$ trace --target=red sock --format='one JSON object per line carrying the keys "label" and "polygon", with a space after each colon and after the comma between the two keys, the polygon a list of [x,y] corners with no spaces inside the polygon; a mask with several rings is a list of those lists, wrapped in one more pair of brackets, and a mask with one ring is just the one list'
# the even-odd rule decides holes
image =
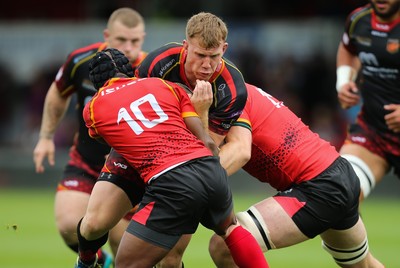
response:
{"label": "red sock", "polygon": [[268,264],[262,251],[260,247],[254,237],[246,230],[242,227],[238,225],[225,240],[233,259],[238,266],[242,268],[255,268],[253,267],[262,268],[269,268]]}

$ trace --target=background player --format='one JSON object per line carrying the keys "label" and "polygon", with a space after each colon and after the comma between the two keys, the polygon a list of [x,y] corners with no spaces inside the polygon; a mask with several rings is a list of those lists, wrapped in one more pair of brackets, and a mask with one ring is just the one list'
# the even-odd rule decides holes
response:
{"label": "background player", "polygon": [[337,51],[337,82],[338,100],[343,108],[349,108],[356,105],[362,100],[362,106],[355,123],[350,125],[348,134],[344,144],[340,150],[341,155],[351,163],[360,180],[361,188],[361,200],[368,196],[377,183],[393,168],[395,175],[400,176],[400,47],[399,43],[400,37],[400,0],[371,0],[369,4],[353,11],[348,17],[346,21],[345,31]]}
{"label": "background player", "polygon": [[[244,229],[235,223],[232,198],[226,175],[217,158],[211,156],[218,154],[217,147],[204,129],[185,91],[177,85],[158,78],[137,79],[124,76],[130,66],[124,64],[124,57],[116,50],[107,50],[97,54],[91,62],[92,78],[96,87],[102,84],[105,74],[115,78],[108,81],[85,107],[84,117],[91,136],[102,138],[125,158],[140,174],[146,186],[144,196],[123,237],[117,254],[116,267],[153,267],[176,244],[182,234],[195,232],[199,222],[224,237],[236,263],[241,267],[268,267],[264,257],[254,238]],[[91,227],[92,207],[96,208],[108,202],[109,192],[114,193],[112,182],[98,181],[95,186],[89,202],[88,212],[78,227],[78,235],[81,239]],[[211,92],[211,84],[205,81],[197,81],[196,90],[206,90]],[[85,261],[87,250],[80,253],[80,262]],[[82,245],[91,243],[83,238]]]}
{"label": "background player", "polygon": [[[73,93],[77,95],[77,113],[79,125],[79,129],[75,136],[74,143],[70,150],[70,159],[65,168],[62,179],[58,185],[55,200],[55,212],[56,224],[60,234],[67,245],[76,252],[78,251],[78,242],[76,232],[76,225],[85,213],[90,194],[105,160],[105,156],[109,153],[111,147],[98,143],[89,137],[82,116],[83,107],[96,92],[89,79],[88,61],[94,56],[96,52],[111,47],[121,50],[129,59],[133,66],[137,66],[146,55],[142,50],[145,34],[145,25],[142,16],[134,10],[129,8],[121,8],[114,11],[109,18],[106,29],[103,34],[105,41],[97,43],[75,50],[68,56],[67,60],[60,69],[46,96],[39,139],[33,153],[36,172],[41,173],[45,171],[43,163],[46,156],[50,165],[55,165],[55,146],[53,138],[57,128],[67,110]],[[124,230],[128,223],[127,219],[123,221],[110,232],[110,244],[113,251],[115,253]],[[103,263],[101,250],[99,252],[99,261]]]}
{"label": "background player", "polygon": [[[358,213],[359,182],[348,161],[340,157],[336,149],[313,132],[280,101],[255,86],[247,85],[248,99],[243,113],[229,131],[219,153],[221,163],[230,176],[241,168],[260,181],[268,183],[280,192],[252,206],[249,210],[237,214],[239,222],[255,236],[264,251],[293,245],[320,235],[323,241],[323,246],[341,267],[384,267],[370,254],[365,227]],[[229,252],[220,238],[213,236],[210,242],[210,254],[217,267],[236,267],[231,258]]]}

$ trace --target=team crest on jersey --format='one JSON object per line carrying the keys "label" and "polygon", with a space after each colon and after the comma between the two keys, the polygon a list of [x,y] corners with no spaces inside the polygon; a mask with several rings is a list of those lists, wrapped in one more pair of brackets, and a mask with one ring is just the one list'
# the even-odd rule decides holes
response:
{"label": "team crest on jersey", "polygon": [[388,39],[387,43],[386,48],[388,52],[394,54],[392,53],[396,53],[400,50],[399,49],[400,44],[399,39]]}

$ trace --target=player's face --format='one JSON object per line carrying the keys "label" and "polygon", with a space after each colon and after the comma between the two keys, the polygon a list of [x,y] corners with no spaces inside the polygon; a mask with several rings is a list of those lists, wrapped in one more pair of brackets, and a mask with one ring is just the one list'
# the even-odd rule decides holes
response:
{"label": "player's face", "polygon": [[382,22],[391,21],[399,17],[400,15],[400,0],[370,0],[371,3],[374,10],[377,15],[382,21]]}
{"label": "player's face", "polygon": [[218,47],[210,48],[205,48],[201,46],[197,36],[188,40],[184,40],[183,45],[186,50],[187,54],[185,65],[185,72],[188,79],[191,85],[195,85],[197,80],[203,80],[208,81],[214,73],[216,69],[221,62],[222,57],[227,47],[227,43],[221,42]]}
{"label": "player's face", "polygon": [[131,63],[136,60],[141,50],[144,41],[145,33],[143,23],[133,28],[130,28],[124,25],[119,21],[115,21],[109,29],[104,30],[104,36],[105,40],[110,48],[114,48],[119,50],[124,53]]}

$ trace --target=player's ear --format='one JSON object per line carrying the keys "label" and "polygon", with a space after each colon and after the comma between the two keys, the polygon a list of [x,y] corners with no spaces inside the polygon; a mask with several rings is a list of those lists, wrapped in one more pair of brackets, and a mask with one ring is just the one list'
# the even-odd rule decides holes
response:
{"label": "player's ear", "polygon": [[228,47],[228,43],[226,41],[223,46],[223,53],[225,53],[225,51],[226,51]]}
{"label": "player's ear", "polygon": [[183,47],[186,51],[188,48],[188,44],[187,40],[184,39],[182,43],[183,43]]}
{"label": "player's ear", "polygon": [[108,42],[108,39],[110,35],[109,31],[107,28],[103,30],[103,37],[106,42]]}

